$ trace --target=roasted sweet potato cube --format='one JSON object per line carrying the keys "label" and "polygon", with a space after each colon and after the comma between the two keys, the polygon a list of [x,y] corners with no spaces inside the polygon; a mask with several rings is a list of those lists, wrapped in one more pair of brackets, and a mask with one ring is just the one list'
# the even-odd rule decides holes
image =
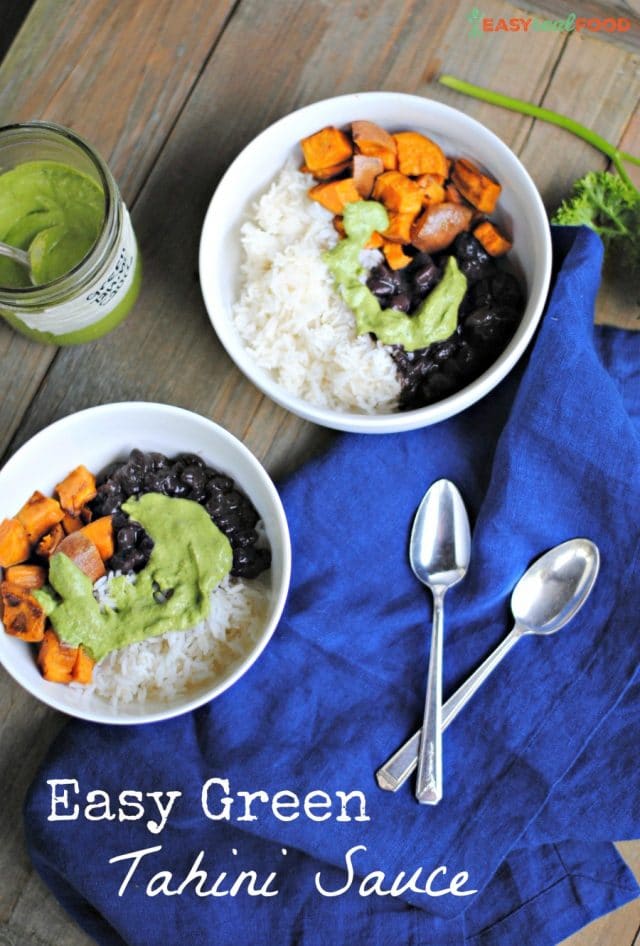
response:
{"label": "roasted sweet potato cube", "polygon": [[56,552],[66,554],[82,572],[89,577],[93,583],[106,574],[104,563],[95,542],[81,530],[65,537],[58,546]]}
{"label": "roasted sweet potato cube", "polygon": [[301,145],[305,163],[312,174],[319,170],[327,169],[332,166],[338,165],[349,160],[353,151],[352,142],[344,132],[332,126],[328,126],[301,140]]}
{"label": "roasted sweet potato cube", "polygon": [[92,673],[95,662],[82,645],[77,648],[77,655],[72,669],[71,676],[72,681],[85,685],[92,683]]}
{"label": "roasted sweet potato cube", "polygon": [[413,131],[405,131],[393,135],[397,147],[398,165],[398,170],[406,175],[417,176],[429,173],[441,176],[443,181],[448,175],[448,161],[442,149],[433,141],[420,133]]}
{"label": "roasted sweet potato cube", "polygon": [[397,168],[397,145],[392,135],[375,123],[363,120],[352,122],[351,128],[353,140],[358,152],[368,156],[379,157],[382,161],[385,170],[393,170]]}
{"label": "roasted sweet potato cube", "polygon": [[355,186],[362,197],[366,199],[371,195],[376,177],[384,171],[384,164],[380,157],[361,154],[354,154],[352,161],[352,174]]}
{"label": "roasted sweet potato cube", "polygon": [[50,628],[45,631],[38,653],[37,662],[44,678],[52,682],[71,683],[73,670],[77,657],[78,648],[68,646],[60,642],[54,631]]}
{"label": "roasted sweet potato cube", "polygon": [[501,191],[501,185],[482,172],[473,162],[464,158],[455,159],[452,174],[452,181],[465,199],[483,213],[489,214],[493,212]]}
{"label": "roasted sweet potato cube", "polygon": [[63,510],[71,516],[78,516],[84,506],[96,496],[96,481],[92,473],[83,465],[79,465],[60,483],[55,488]]}
{"label": "roasted sweet potato cube", "polygon": [[405,253],[401,244],[392,242],[385,242],[382,249],[388,265],[391,269],[396,270],[401,269],[408,265],[413,259]]}
{"label": "roasted sweet potato cube", "polygon": [[381,248],[384,244],[384,239],[380,233],[376,231],[374,231],[369,239],[366,243],[364,247],[366,249],[377,249]]}
{"label": "roasted sweet potato cube", "polygon": [[423,192],[423,203],[428,206],[437,203],[445,202],[445,193],[444,180],[440,175],[425,173],[416,179],[416,182]]}
{"label": "roasted sweet potato cube", "polygon": [[323,181],[330,180],[342,174],[351,167],[351,160],[346,160],[346,161],[330,166],[326,168],[318,169],[312,172],[304,163],[300,169],[303,173],[310,173],[316,180]]}
{"label": "roasted sweet potato cube", "polygon": [[346,205],[362,199],[355,186],[353,178],[346,178],[317,185],[309,190],[309,197],[319,203],[334,214],[342,214]]}
{"label": "roasted sweet potato cube", "polygon": [[425,211],[414,223],[411,230],[411,242],[417,249],[429,253],[437,252],[448,247],[459,234],[469,228],[473,215],[473,209],[465,205],[444,202],[428,207]]}
{"label": "roasted sweet potato cube", "polygon": [[0,521],[0,567],[4,568],[27,561],[30,554],[30,539],[24,526],[16,517]]}
{"label": "roasted sweet potato cube", "polygon": [[56,500],[46,496],[39,491],[35,491],[18,513],[16,517],[22,524],[26,530],[30,541],[35,544],[42,535],[48,532],[63,519],[64,513],[60,505]]}
{"label": "roasted sweet potato cube", "polygon": [[7,582],[27,590],[42,588],[45,585],[47,576],[45,568],[39,565],[31,564],[17,564],[6,569],[4,573],[4,577]]}
{"label": "roasted sweet potato cube", "polygon": [[382,237],[387,241],[403,244],[407,244],[411,242],[410,232],[412,224],[416,216],[414,213],[405,213],[389,212],[389,227],[383,232]]}
{"label": "roasted sweet potato cube", "polygon": [[103,561],[109,560],[114,555],[114,532],[112,522],[112,516],[108,515],[94,520],[82,528],[82,533],[88,537],[94,542]]}
{"label": "roasted sweet potato cube", "polygon": [[66,512],[62,520],[62,525],[66,535],[79,530],[85,525],[81,519],[81,518],[69,515]]}
{"label": "roasted sweet potato cube", "polygon": [[402,213],[418,214],[422,206],[422,192],[419,186],[411,179],[397,171],[387,171],[377,177],[374,185],[373,194],[374,199],[381,201],[387,210]]}
{"label": "roasted sweet potato cube", "polygon": [[45,624],[45,614],[43,609],[27,589],[9,581],[5,580],[0,583],[0,596],[2,603],[2,619],[6,633],[28,642],[37,642],[43,639]]}
{"label": "roasted sweet potato cube", "polygon": [[485,221],[477,226],[472,233],[478,240],[489,254],[495,257],[504,255],[511,249],[512,244],[491,221]]}
{"label": "roasted sweet potato cube", "polygon": [[450,183],[445,186],[444,190],[445,192],[444,201],[451,203],[457,203],[462,204],[464,203],[464,199],[454,184]]}
{"label": "roasted sweet potato cube", "polygon": [[49,558],[54,554],[62,540],[65,538],[65,534],[62,523],[57,523],[53,528],[40,539],[36,546],[36,554],[43,558]]}

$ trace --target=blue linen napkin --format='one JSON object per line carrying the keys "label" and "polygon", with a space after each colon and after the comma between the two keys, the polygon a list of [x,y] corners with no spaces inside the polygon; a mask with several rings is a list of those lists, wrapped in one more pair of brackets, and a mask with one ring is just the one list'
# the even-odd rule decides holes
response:
{"label": "blue linen napkin", "polygon": [[[34,783],[26,804],[26,831],[33,863],[61,902],[101,945],[163,946],[185,940],[210,946],[386,944],[473,946],[554,945],[579,927],[637,895],[637,884],[609,841],[640,836],[636,747],[640,727],[637,616],[640,609],[638,498],[640,494],[640,335],[592,327],[602,250],[597,236],[585,229],[559,229],[553,234],[557,274],[550,303],[528,361],[482,403],[438,427],[379,438],[343,435],[326,455],[304,467],[281,488],[292,532],[294,564],[292,588],[284,619],[262,658],[230,691],[196,713],[162,724],[121,729],[71,722],[60,736]],[[594,593],[578,618],[554,638],[524,638],[447,731],[444,741],[445,798],[435,809],[417,805],[410,782],[393,796],[376,788],[373,771],[418,725],[422,714],[430,601],[407,565],[407,542],[413,515],[427,486],[441,476],[457,482],[473,520],[472,565],[465,580],[447,594],[444,695],[450,695],[508,632],[510,590],[529,563],[549,547],[576,535],[590,536],[600,547],[603,566]],[[87,820],[82,811],[88,790],[107,790],[115,803],[121,790],[182,791],[159,834],[148,830],[151,806],[142,820]],[[191,881],[181,894],[166,895],[184,881],[200,851],[209,889],[223,870],[228,888],[241,870],[254,870],[260,884],[275,871],[275,896],[198,896]],[[284,789],[302,799],[310,792],[325,792],[333,802],[323,822],[290,807],[281,821],[266,804],[254,803],[255,820],[243,820],[239,791],[275,793]],[[441,867],[432,886],[443,890],[463,870],[470,896],[434,895],[406,890],[400,896],[362,895],[357,886],[373,870],[386,890],[402,871],[404,883],[421,867],[421,884]],[[78,820],[50,820],[53,778],[78,780]],[[200,796],[209,779],[228,780],[231,820],[208,820]],[[340,819],[339,793],[361,792],[367,806],[363,818],[355,796]],[[210,813],[220,813],[224,782],[211,784]],[[154,848],[138,860],[112,858]],[[349,850],[356,875],[346,884]]]}

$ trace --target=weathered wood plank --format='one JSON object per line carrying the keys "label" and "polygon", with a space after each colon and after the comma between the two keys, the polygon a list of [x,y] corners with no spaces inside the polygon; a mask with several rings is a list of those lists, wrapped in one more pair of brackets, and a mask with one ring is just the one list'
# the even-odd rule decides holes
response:
{"label": "weathered wood plank", "polygon": [[5,946],[2,936],[3,933],[11,946],[50,946],[55,943],[59,946],[95,946],[95,940],[87,935],[69,916],[66,912],[53,898],[36,873],[32,871],[25,883],[19,902],[9,922],[5,926],[0,925],[0,946]]}
{"label": "weathered wood plank", "polygon": [[[626,0],[584,0],[578,5],[570,0],[533,0],[535,1],[522,3],[526,10],[538,20],[562,21],[566,23],[568,17],[572,15],[586,20],[600,21],[600,28],[595,21],[590,36],[597,36],[603,40],[614,44],[631,52],[640,53],[640,9],[637,4]],[[621,18],[626,21],[624,29],[613,29],[610,22],[604,28],[601,21]],[[581,28],[587,33],[586,27]]]}
{"label": "weathered wood plank", "polygon": [[[559,946],[615,946],[636,946],[638,934],[640,930],[640,899],[637,899],[623,907],[593,922],[571,937],[563,941]],[[634,872],[635,876],[640,880],[640,841],[618,842],[618,849]]]}
{"label": "weathered wood plank", "polygon": [[[128,203],[132,205],[228,16],[235,0],[221,0],[215,4],[184,4],[177,0],[126,0],[117,4],[74,0],[38,0],[0,69],[0,125],[31,119],[46,119],[71,127],[90,141],[108,162]],[[0,455],[7,444],[54,357],[57,349],[32,343],[13,332],[0,319],[0,362],[5,369],[0,373]]]}

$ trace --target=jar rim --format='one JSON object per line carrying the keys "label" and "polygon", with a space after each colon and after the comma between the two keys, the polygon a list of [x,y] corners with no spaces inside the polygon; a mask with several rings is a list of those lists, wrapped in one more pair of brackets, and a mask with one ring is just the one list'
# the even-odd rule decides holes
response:
{"label": "jar rim", "polygon": [[98,152],[80,135],[68,128],[53,122],[34,120],[0,126],[0,138],[7,133],[26,131],[41,131],[64,139],[83,152],[97,171],[104,196],[104,215],[100,231],[96,239],[84,256],[68,271],[55,279],[38,285],[18,287],[0,285],[0,295],[9,294],[22,301],[37,303],[42,295],[46,295],[52,291],[63,291],[73,284],[78,275],[82,275],[87,263],[98,249],[102,249],[108,237],[108,228],[118,202],[118,192],[116,183],[107,165]]}

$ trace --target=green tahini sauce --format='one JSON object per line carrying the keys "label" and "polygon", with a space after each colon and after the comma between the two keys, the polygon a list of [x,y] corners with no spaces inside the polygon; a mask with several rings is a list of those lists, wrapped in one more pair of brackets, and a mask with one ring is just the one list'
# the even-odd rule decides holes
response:
{"label": "green tahini sauce", "polygon": [[428,295],[414,314],[410,316],[396,309],[383,309],[375,295],[360,281],[366,272],[360,261],[360,254],[374,231],[383,231],[388,227],[389,221],[385,208],[377,201],[357,201],[346,206],[344,212],[344,226],[347,236],[322,256],[339,287],[343,298],[355,314],[357,334],[374,333],[383,344],[395,344],[403,346],[405,350],[412,351],[449,338],[457,328],[458,310],[466,291],[467,281],[452,255],[448,258],[441,281]]}
{"label": "green tahini sauce", "polygon": [[[12,246],[29,251],[35,284],[41,285],[50,282],[73,269],[91,249],[99,235],[105,214],[105,196],[100,186],[87,175],[66,165],[53,161],[34,161],[22,163],[0,175],[0,240]],[[31,284],[26,269],[4,257],[0,257],[0,284],[9,287],[25,287]]]}
{"label": "green tahini sauce", "polygon": [[50,591],[36,592],[49,615],[52,624],[61,641],[72,646],[83,645],[96,661],[111,651],[171,630],[184,630],[196,624],[209,614],[210,594],[232,568],[232,552],[230,542],[211,520],[205,509],[196,502],[150,493],[136,499],[129,499],[122,507],[132,520],[140,523],[155,542],[148,564],[131,584],[124,576],[111,580],[109,593],[115,607],[102,606],[94,599],[91,580],[63,553],[54,554],[50,560],[49,582],[61,600],[55,604]]}

